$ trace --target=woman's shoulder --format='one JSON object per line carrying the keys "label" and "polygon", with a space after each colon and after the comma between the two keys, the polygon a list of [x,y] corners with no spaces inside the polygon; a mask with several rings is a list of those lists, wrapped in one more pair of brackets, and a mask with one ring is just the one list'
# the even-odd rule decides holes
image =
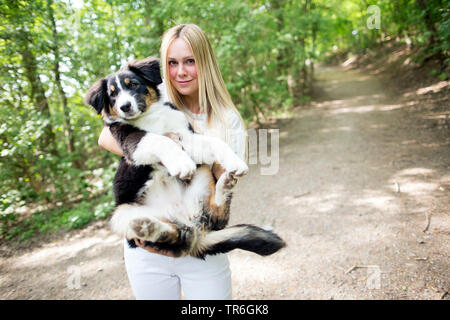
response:
{"label": "woman's shoulder", "polygon": [[238,112],[239,111],[232,109],[234,108],[229,108],[226,110],[226,114],[228,125],[231,128],[238,129],[236,128],[243,129],[244,129],[244,125],[243,125],[241,117]]}

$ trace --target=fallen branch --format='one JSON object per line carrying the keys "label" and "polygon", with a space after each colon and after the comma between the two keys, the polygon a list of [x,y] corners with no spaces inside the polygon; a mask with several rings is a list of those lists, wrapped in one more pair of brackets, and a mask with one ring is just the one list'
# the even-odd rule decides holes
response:
{"label": "fallen branch", "polygon": [[296,195],[293,196],[293,198],[299,198],[307,195],[311,193],[310,191],[308,192]]}
{"label": "fallen branch", "polygon": [[427,212],[426,211],[426,216],[427,222],[426,226],[423,231],[425,233],[429,229],[431,221],[431,214]]}
{"label": "fallen branch", "polygon": [[426,261],[429,259],[426,257],[419,257],[414,259],[417,261]]}
{"label": "fallen branch", "polygon": [[379,268],[379,266],[373,265],[354,265],[345,272],[347,274],[351,272],[356,269],[361,268]]}

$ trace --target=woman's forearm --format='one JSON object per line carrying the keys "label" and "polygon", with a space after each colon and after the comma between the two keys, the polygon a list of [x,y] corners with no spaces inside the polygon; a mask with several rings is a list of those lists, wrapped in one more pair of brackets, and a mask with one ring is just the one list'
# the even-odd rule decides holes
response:
{"label": "woman's forearm", "polygon": [[110,131],[109,127],[105,126],[102,131],[99,137],[98,142],[99,146],[117,155],[122,156],[123,156],[123,152],[119,145],[112,135]]}

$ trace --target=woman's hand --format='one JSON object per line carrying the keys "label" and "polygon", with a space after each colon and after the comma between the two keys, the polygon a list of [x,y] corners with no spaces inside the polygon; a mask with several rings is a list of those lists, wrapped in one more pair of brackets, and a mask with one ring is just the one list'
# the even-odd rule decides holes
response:
{"label": "woman's hand", "polygon": [[180,138],[177,134],[173,133],[167,133],[163,135],[167,137],[168,137],[177,143],[178,147],[179,146],[182,150],[183,148],[180,142]]}
{"label": "woman's hand", "polygon": [[133,240],[137,246],[151,253],[154,253],[164,255],[170,257],[175,257],[174,253],[170,251],[166,250],[160,250],[156,248],[152,247],[148,245],[145,245],[145,242],[146,241],[135,238],[131,240]]}

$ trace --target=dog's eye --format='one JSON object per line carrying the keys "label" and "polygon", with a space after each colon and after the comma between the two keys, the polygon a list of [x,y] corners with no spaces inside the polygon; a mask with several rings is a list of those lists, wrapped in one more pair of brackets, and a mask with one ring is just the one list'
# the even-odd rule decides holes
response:
{"label": "dog's eye", "polygon": [[139,85],[137,83],[133,82],[131,82],[129,86],[132,90],[133,89],[137,87]]}
{"label": "dog's eye", "polygon": [[113,97],[117,95],[117,91],[115,90],[110,92],[110,96],[112,96]]}

